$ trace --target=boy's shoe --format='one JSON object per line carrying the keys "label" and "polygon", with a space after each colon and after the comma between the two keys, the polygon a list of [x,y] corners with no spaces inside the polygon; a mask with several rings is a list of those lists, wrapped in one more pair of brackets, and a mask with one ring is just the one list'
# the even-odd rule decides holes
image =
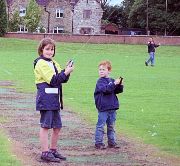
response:
{"label": "boy's shoe", "polygon": [[120,149],[119,148],[121,147],[117,145],[119,144],[113,143],[115,144],[108,144],[108,148]]}
{"label": "boy's shoe", "polygon": [[106,149],[105,144],[101,143],[102,144],[95,144],[95,148],[98,149],[102,150]]}
{"label": "boy's shoe", "polygon": [[43,161],[50,162],[56,162],[60,163],[60,159],[55,157],[54,156],[51,152],[47,151],[49,152],[42,153],[41,158]]}
{"label": "boy's shoe", "polygon": [[148,66],[148,64],[145,60],[145,65]]}
{"label": "boy's shoe", "polygon": [[66,157],[61,155],[61,154],[56,151],[50,151],[54,156],[54,157],[64,161],[66,160]]}

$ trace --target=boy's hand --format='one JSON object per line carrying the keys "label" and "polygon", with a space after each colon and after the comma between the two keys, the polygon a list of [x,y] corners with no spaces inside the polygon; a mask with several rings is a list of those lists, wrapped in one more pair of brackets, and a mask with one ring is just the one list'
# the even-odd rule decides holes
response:
{"label": "boy's hand", "polygon": [[117,79],[116,79],[114,83],[116,85],[121,84],[119,85],[123,85],[123,78],[121,77]]}
{"label": "boy's hand", "polygon": [[120,78],[119,78],[115,80],[114,83],[116,85],[120,84],[120,80],[121,82]]}

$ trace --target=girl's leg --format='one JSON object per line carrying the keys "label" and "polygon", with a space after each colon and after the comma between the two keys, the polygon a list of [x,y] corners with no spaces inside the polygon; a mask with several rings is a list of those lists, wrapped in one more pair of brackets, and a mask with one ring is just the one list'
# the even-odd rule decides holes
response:
{"label": "girl's leg", "polygon": [[[41,159],[45,161],[52,162],[60,162],[60,159],[55,157],[51,151],[49,151],[48,144],[48,131],[51,127],[52,129],[53,114],[55,113],[52,111],[41,111],[41,116],[40,121],[41,125],[40,134],[40,141],[42,149],[42,152]],[[55,140],[56,140],[56,138],[52,139]],[[59,134],[54,134],[57,135]],[[51,145],[52,147],[52,144]]]}
{"label": "girl's leg", "polygon": [[40,141],[42,152],[48,151],[49,150],[48,145],[48,128],[41,128],[40,131],[39,138],[40,136]]}
{"label": "girl's leg", "polygon": [[57,149],[57,143],[59,138],[60,128],[54,128],[52,132],[51,139],[51,143],[50,148],[53,149]]}
{"label": "girl's leg", "polygon": [[66,157],[62,156],[57,150],[57,145],[59,137],[60,129],[61,128],[54,128],[52,132],[51,139],[50,152],[55,156],[53,157],[58,158],[62,160],[66,160]]}

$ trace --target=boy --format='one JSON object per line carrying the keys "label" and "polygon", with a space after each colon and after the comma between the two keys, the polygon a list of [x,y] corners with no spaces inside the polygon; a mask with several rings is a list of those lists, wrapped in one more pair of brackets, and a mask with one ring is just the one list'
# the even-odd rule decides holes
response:
{"label": "boy", "polygon": [[95,148],[98,149],[105,149],[105,144],[103,143],[104,127],[107,123],[107,129],[108,147],[111,148],[119,148],[119,147],[116,142],[115,137],[115,130],[116,112],[119,108],[119,102],[117,97],[116,94],[121,93],[123,92],[122,77],[120,80],[119,78],[115,80],[109,77],[109,75],[112,69],[111,64],[111,62],[106,60],[101,62],[100,63],[98,67],[99,67],[99,77],[100,77],[97,82],[94,94],[95,104],[98,111],[98,121],[96,125],[95,138]]}

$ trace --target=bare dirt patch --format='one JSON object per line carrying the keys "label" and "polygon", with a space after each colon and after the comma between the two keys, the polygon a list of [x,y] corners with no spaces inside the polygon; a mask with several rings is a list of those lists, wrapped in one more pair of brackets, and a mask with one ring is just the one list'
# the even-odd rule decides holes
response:
{"label": "bare dirt patch", "polygon": [[[90,126],[76,114],[65,108],[65,110],[61,111],[62,114],[63,126],[61,133],[60,139],[58,143],[60,152],[67,157],[67,161],[63,161],[59,164],[55,163],[48,163],[40,162],[40,157],[39,130],[39,112],[35,111],[35,95],[33,94],[18,93],[15,89],[9,87],[13,84],[10,82],[0,81],[0,103],[0,117],[8,118],[8,121],[2,124],[1,126],[6,132],[13,144],[12,151],[22,163],[22,165],[29,166],[33,166],[50,165],[54,166],[58,165],[71,166],[77,166],[81,165],[92,166],[94,165],[103,166],[105,165],[110,166],[118,165],[123,166],[178,166],[180,162],[180,159],[166,154],[162,154],[158,149],[149,145],[145,145],[141,142],[138,142],[130,138],[128,138],[122,135],[118,135],[118,143],[121,148],[117,149],[96,150],[93,143],[95,126]],[[8,84],[8,88],[3,87]]]}

